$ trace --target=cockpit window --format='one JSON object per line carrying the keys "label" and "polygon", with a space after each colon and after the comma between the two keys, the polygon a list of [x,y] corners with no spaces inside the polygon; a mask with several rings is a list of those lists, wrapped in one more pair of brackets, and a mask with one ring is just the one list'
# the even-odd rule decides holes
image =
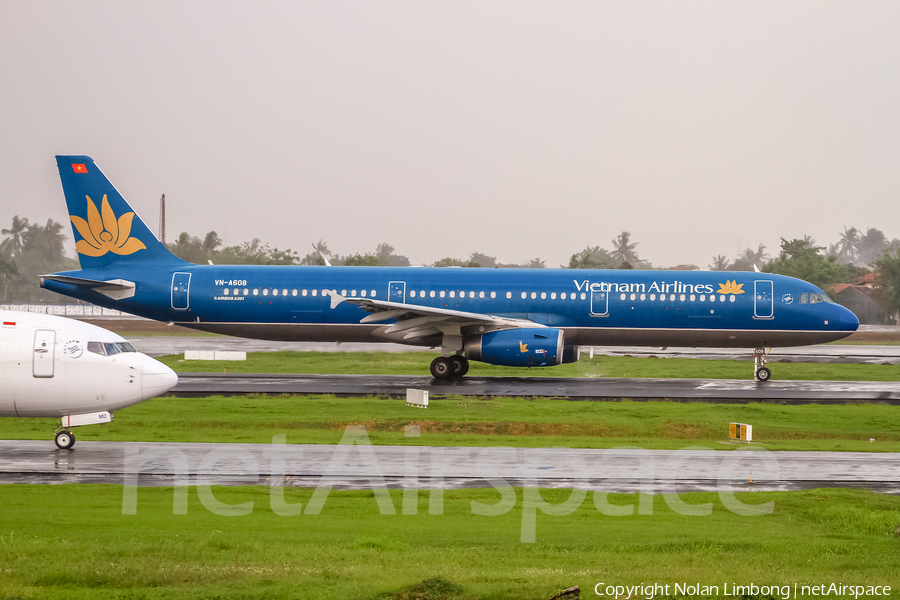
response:
{"label": "cockpit window", "polygon": [[87,350],[90,352],[104,356],[111,356],[123,352],[137,352],[130,343],[126,342],[109,343],[109,342],[93,342],[88,342]]}
{"label": "cockpit window", "polygon": [[823,293],[800,293],[800,303],[803,304],[810,303],[808,304],[824,303],[835,303],[827,294]]}

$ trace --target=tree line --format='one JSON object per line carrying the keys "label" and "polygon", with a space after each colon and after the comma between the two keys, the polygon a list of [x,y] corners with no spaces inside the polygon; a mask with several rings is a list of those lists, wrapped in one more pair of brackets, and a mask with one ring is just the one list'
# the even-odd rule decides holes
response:
{"label": "tree line", "polygon": [[[780,252],[771,257],[763,245],[746,249],[732,260],[720,254],[713,257],[707,269],[715,271],[759,271],[797,277],[823,288],[835,283],[852,283],[873,269],[881,274],[876,286],[883,303],[892,312],[900,311],[900,239],[889,240],[879,229],[867,228],[865,232],[852,227],[844,229],[837,242],[821,247],[810,237],[788,240],[782,238]],[[4,238],[0,243],[0,302],[8,303],[55,302],[66,301],[58,295],[39,288],[36,280],[41,274],[78,268],[78,260],[66,256],[64,226],[49,218],[45,224],[35,223],[16,215],[10,227],[0,230]],[[342,255],[331,251],[323,239],[312,245],[312,251],[301,257],[297,251],[272,247],[258,238],[233,246],[226,246],[214,230],[201,238],[184,232],[166,246],[176,256],[197,264],[319,265],[348,266],[411,266],[409,258],[396,252],[394,247],[386,243],[379,243],[373,252]],[[575,269],[651,269],[653,265],[640,258],[630,232],[624,230],[612,240],[608,250],[599,246],[588,246],[571,256],[568,264],[559,267]],[[538,257],[521,264],[499,262],[497,258],[475,251],[466,258],[445,257],[430,265],[435,267],[546,268],[546,262]],[[698,269],[697,265],[682,265],[688,269]]]}

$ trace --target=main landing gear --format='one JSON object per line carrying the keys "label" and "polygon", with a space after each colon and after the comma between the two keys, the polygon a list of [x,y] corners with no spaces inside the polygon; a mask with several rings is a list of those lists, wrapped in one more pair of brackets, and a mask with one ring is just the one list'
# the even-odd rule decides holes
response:
{"label": "main landing gear", "polygon": [[755,364],[754,369],[755,373],[755,377],[758,381],[763,382],[769,381],[771,377],[771,370],[764,365],[769,361],[766,358],[771,348],[757,347],[754,351],[754,358]]}
{"label": "main landing gear", "polygon": [[469,371],[469,362],[464,356],[458,355],[453,355],[448,357],[438,357],[433,360],[431,364],[430,369],[432,376],[437,379],[447,379],[463,377]]}

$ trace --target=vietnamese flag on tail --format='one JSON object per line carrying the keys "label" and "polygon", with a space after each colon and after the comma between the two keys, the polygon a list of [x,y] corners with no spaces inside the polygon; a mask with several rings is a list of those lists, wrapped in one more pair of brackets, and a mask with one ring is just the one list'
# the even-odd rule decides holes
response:
{"label": "vietnamese flag on tail", "polygon": [[87,170],[85,164],[72,164],[73,171],[76,173],[87,173]]}

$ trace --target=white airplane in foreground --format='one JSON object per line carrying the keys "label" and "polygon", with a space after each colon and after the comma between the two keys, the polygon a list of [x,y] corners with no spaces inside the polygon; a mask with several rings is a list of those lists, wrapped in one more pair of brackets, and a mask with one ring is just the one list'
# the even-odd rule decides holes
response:
{"label": "white airplane in foreground", "polygon": [[56,431],[55,442],[60,449],[71,449],[76,439],[69,429],[78,426],[112,422],[113,411],[133,405],[166,392],[177,384],[178,378],[172,369],[150,357],[138,352],[121,336],[94,325],[58,316],[0,310],[0,417],[61,417],[62,423]]}

